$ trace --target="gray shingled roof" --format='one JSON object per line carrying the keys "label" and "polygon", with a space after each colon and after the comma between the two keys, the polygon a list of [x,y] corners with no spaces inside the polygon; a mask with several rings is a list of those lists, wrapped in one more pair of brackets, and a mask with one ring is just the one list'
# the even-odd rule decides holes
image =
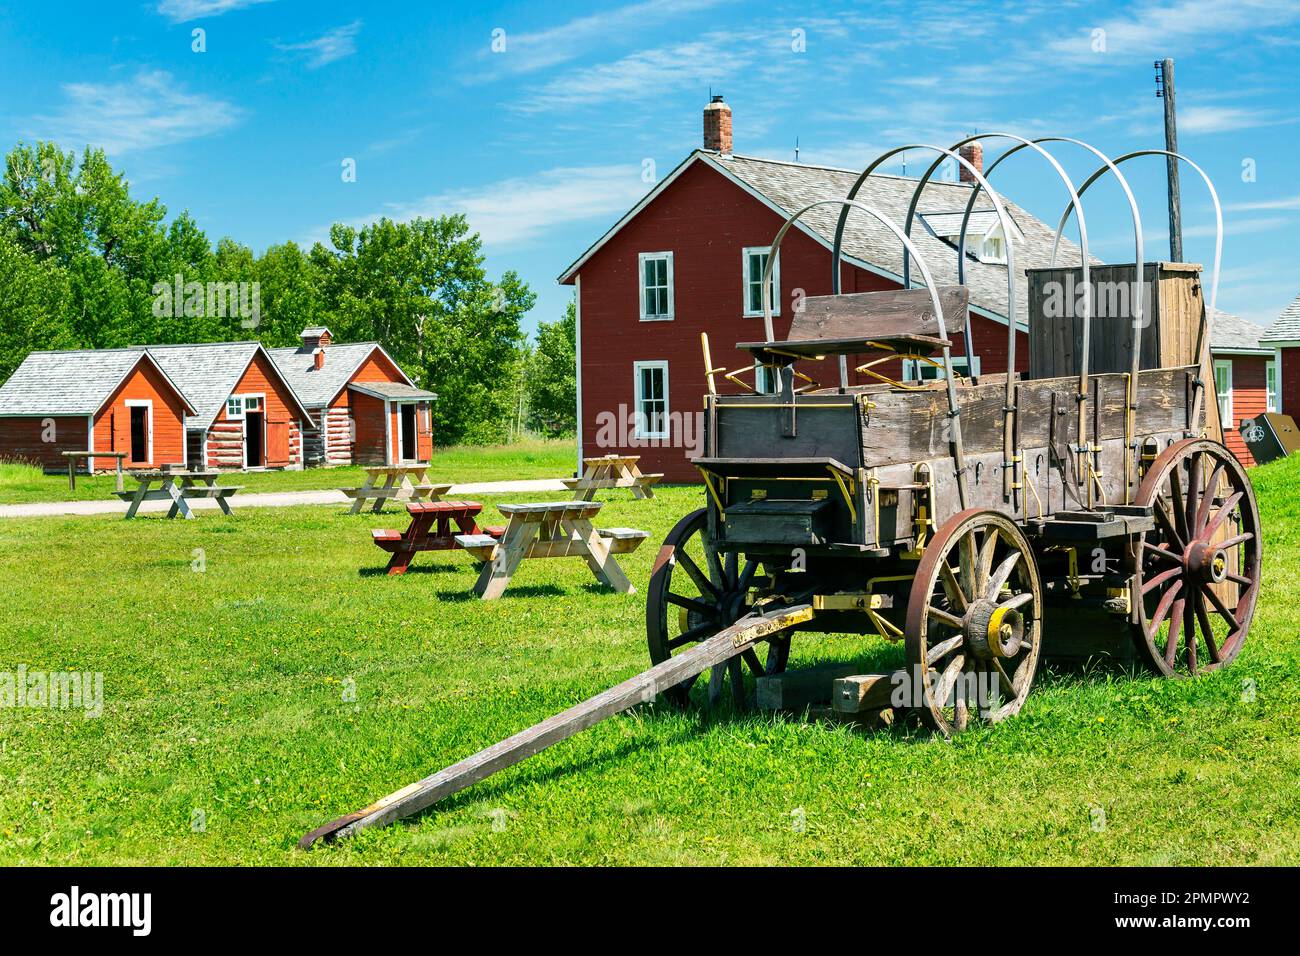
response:
{"label": "gray shingled roof", "polygon": [[437,396],[435,393],[403,383],[385,382],[356,382],[348,384],[350,388],[390,400],[436,400]]}
{"label": "gray shingled roof", "polygon": [[172,380],[184,383],[185,392],[198,414],[186,419],[186,428],[207,428],[215,419],[260,346],[256,341],[247,342],[149,346],[148,350]]}
{"label": "gray shingled roof", "polygon": [[[789,214],[816,200],[844,198],[860,172],[738,156],[707,154],[708,158],[740,179]],[[1023,269],[1049,267],[1055,231],[1001,194],[1006,211],[1024,237],[1014,245],[1017,276],[1016,320],[1023,324],[1027,319],[1027,282]],[[896,276],[902,273],[902,247],[899,239],[880,222],[857,209],[849,217],[845,232],[844,253]],[[972,305],[1004,318],[1007,313],[1007,281],[1005,265],[981,262],[968,255],[964,269]],[[872,175],[856,197],[902,226],[917,179],[890,175]],[[953,247],[929,234],[924,228],[913,227],[912,238],[938,284],[956,284],[956,254]],[[964,210],[972,187],[968,184],[931,181],[923,191],[917,212]],[[809,211],[800,221],[830,243],[833,239],[840,209],[828,204]],[[1057,261],[1061,266],[1079,263],[1079,248],[1063,237]],[[913,282],[919,281],[919,271],[913,266]],[[988,201],[981,197],[980,208]]]}
{"label": "gray shingled roof", "polygon": [[1262,326],[1231,314],[1216,310],[1215,318],[1211,325],[1210,337],[1211,343],[1211,351],[1233,351],[1248,350],[1273,351],[1267,346],[1260,343],[1265,330]]}
{"label": "gray shingled roof", "polygon": [[[114,349],[31,352],[0,389],[0,416],[37,415],[90,415],[96,413],[145,354],[147,349],[135,347]],[[179,392],[174,378],[164,370]],[[184,399],[189,397],[187,392],[181,392]]]}
{"label": "gray shingled roof", "polygon": [[1262,342],[1300,341],[1300,295],[1281,313],[1277,320],[1269,327],[1262,337]]}
{"label": "gray shingled roof", "polygon": [[324,349],[324,367],[317,371],[314,366],[313,349],[290,347],[271,349],[269,353],[282,374],[307,407],[317,408],[328,404],[349,381],[364,361],[380,346],[374,342],[331,344]]}

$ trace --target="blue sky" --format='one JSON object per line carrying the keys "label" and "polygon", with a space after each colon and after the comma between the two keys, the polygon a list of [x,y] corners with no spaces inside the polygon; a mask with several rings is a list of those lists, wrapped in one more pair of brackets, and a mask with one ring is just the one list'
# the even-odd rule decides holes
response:
{"label": "blue sky", "polygon": [[[226,234],[259,250],[277,241],[323,239],[331,222],[463,211],[483,237],[492,273],[515,268],[540,295],[530,322],[558,317],[570,295],[554,278],[646,191],[647,159],[661,178],[700,142],[701,110],[712,87],[733,106],[737,153],[791,159],[797,137],[804,162],[859,168],[885,148],[909,142],[949,143],[974,130],[1079,136],[1111,154],[1163,144],[1160,101],[1154,97],[1153,59],[1176,58],[1181,148],[1211,173],[1226,207],[1227,236],[1220,307],[1266,324],[1300,292],[1300,111],[1300,3],[1195,0],[1125,3],[755,3],[724,0],[634,0],[624,3],[335,3],[292,0],[129,0],[117,3],[30,4],[0,11],[0,144],[51,137],[69,149],[102,144],[142,198],[158,196],[172,213],[188,208],[214,240]],[[1055,221],[1065,200],[1048,166],[1025,153],[1010,162],[992,182],[1041,217]],[[1094,252],[1111,261],[1132,260],[1131,232],[1116,187],[1097,185],[1087,211]],[[1149,248],[1167,251],[1162,162],[1138,159],[1124,168],[1139,193]],[[1183,173],[1187,259],[1210,262],[1214,221],[1203,187]],[[1078,180],[1096,166],[1084,153],[1061,147],[1060,160]],[[356,182],[343,182],[343,160],[356,160]],[[206,52],[193,52],[195,29],[203,30]]]}

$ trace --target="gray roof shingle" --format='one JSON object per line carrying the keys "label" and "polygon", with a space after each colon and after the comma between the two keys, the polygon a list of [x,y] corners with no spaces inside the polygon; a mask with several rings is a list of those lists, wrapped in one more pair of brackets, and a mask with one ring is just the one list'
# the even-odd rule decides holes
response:
{"label": "gray roof shingle", "polygon": [[185,392],[198,414],[186,419],[186,428],[208,427],[215,419],[243,373],[260,347],[259,342],[247,342],[149,346],[148,350],[171,379],[184,384]]}
{"label": "gray roof shingle", "polygon": [[147,352],[142,348],[31,352],[0,389],[0,415],[10,416],[29,415],[90,415],[96,412]]}
{"label": "gray roof shingle", "polygon": [[1300,341],[1300,296],[1297,296],[1266,331],[1262,337],[1262,342]]}
{"label": "gray roof shingle", "polygon": [[350,388],[390,400],[436,400],[437,394],[402,382],[360,382],[348,384]]}
{"label": "gray roof shingle", "polygon": [[1271,351],[1267,346],[1260,343],[1265,330],[1262,326],[1231,314],[1216,310],[1210,333],[1211,351],[1237,351],[1248,350]]}
{"label": "gray roof shingle", "polygon": [[[738,156],[707,154],[708,158],[744,182],[789,214],[813,201],[845,197],[860,173],[853,171]],[[1024,239],[1014,243],[1016,278],[1016,320],[1023,325],[1027,319],[1028,285],[1023,269],[1049,266],[1055,231],[1000,193],[1005,209]],[[846,254],[899,277],[902,271],[902,243],[885,225],[857,209],[850,214],[845,230],[844,249]],[[1006,265],[975,260],[968,252],[964,271],[972,305],[1005,318],[1007,314],[1007,284]],[[902,226],[918,179],[891,175],[873,174],[860,191],[857,198]],[[956,284],[956,249],[915,224],[910,235],[938,285]],[[922,215],[928,211],[944,213],[965,208],[972,186],[962,183],[930,181],[924,189],[916,211]],[[840,208],[828,204],[809,211],[800,221],[827,241],[833,241]],[[1062,237],[1057,264],[1072,265],[1079,263],[1080,251],[1075,244]],[[913,265],[912,282],[920,282],[919,270]],[[985,208],[988,200],[982,196],[978,208]]]}
{"label": "gray roof shingle", "polygon": [[328,404],[349,381],[364,361],[377,349],[382,348],[375,342],[332,344],[324,349],[324,366],[319,370],[315,369],[312,349],[290,347],[270,349],[270,354],[278,369],[307,407],[317,408]]}

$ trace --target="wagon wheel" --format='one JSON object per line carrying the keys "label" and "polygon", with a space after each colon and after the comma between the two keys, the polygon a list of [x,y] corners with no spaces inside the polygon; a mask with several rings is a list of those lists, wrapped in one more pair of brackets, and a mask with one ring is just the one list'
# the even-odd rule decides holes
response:
{"label": "wagon wheel", "polygon": [[1026,537],[1012,520],[994,511],[970,509],[946,521],[924,552],[910,592],[905,631],[910,684],[922,693],[919,710],[926,723],[946,736],[965,729],[972,719],[994,723],[1018,713],[1031,687],[1040,656],[1043,596],[1037,563]]}
{"label": "wagon wheel", "polygon": [[1228,664],[1239,654],[1251,623],[1259,591],[1261,555],[1258,512],[1253,489],[1241,465],[1226,447],[1210,439],[1188,439],[1170,446],[1155,460],[1138,489],[1137,503],[1154,506],[1156,529],[1139,536],[1134,554],[1136,570],[1132,583],[1133,615],[1131,625],[1139,653],[1153,669],[1169,677],[1193,676]]}
{"label": "wagon wheel", "polygon": [[[683,517],[669,533],[660,550],[649,584],[647,599],[647,639],[652,663],[659,664],[680,650],[701,642],[738,620],[748,609],[746,598],[753,585],[759,562],[741,559],[735,554],[718,554],[707,542],[707,512],[702,508]],[[707,706],[717,705],[726,684],[730,684],[735,705],[744,706],[744,667],[757,676],[779,673],[785,670],[789,649],[789,635],[769,640],[765,660],[760,648],[751,648],[739,656],[706,671]],[[680,707],[685,705],[698,678],[692,678],[666,692],[665,696]]]}

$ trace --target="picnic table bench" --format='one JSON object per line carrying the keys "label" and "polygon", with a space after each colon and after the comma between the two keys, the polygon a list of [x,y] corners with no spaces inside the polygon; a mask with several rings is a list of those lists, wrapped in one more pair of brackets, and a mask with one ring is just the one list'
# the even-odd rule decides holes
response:
{"label": "picnic table bench", "polygon": [[170,520],[180,514],[188,520],[195,516],[187,501],[192,499],[207,498],[215,500],[224,514],[231,515],[232,511],[227,500],[244,486],[217,486],[216,481],[219,475],[217,471],[144,471],[131,473],[139,484],[134,491],[114,491],[115,496],[130,503],[125,515],[126,520],[133,518],[143,501],[169,500],[173,503],[165,516]]}
{"label": "picnic table bench", "polygon": [[389,529],[376,529],[372,531],[373,542],[383,550],[392,554],[386,569],[389,575],[404,574],[416,553],[423,551],[450,550],[460,548],[456,533],[451,527],[453,522],[461,535],[471,536],[488,535],[494,540],[506,531],[504,527],[479,528],[475,519],[482,509],[482,504],[472,501],[408,502],[406,509],[412,520],[405,532]]}
{"label": "picnic table bench", "polygon": [[[427,496],[431,502],[437,502],[451,488],[451,484],[433,484],[428,481],[429,463],[388,466],[372,466],[364,468],[367,476],[359,488],[346,488],[341,491],[354,500],[348,514],[358,514],[368,501],[372,501],[371,513],[379,513],[387,499],[397,500],[405,494],[406,500],[417,501]],[[384,479],[382,484],[375,484],[380,478]]]}
{"label": "picnic table bench", "polygon": [[465,550],[486,563],[475,585],[474,592],[487,601],[501,596],[523,559],[582,557],[600,582],[622,593],[636,593],[613,555],[635,551],[648,536],[648,532],[627,528],[594,529],[591,520],[603,506],[601,502],[570,501],[560,502],[498,505],[498,510],[509,519],[500,537],[482,533],[456,535],[457,542]]}
{"label": "picnic table bench", "polygon": [[592,501],[597,490],[623,488],[631,489],[634,499],[654,498],[652,485],[661,480],[663,475],[659,473],[643,474],[638,465],[640,456],[611,455],[583,458],[584,470],[582,477],[562,479],[563,483],[576,494],[575,500]]}
{"label": "picnic table bench", "polygon": [[73,450],[59,453],[68,460],[69,491],[75,491],[75,472],[77,460],[95,458],[116,458],[116,492],[124,491],[123,474],[123,461],[127,456],[128,452],[113,451]]}

